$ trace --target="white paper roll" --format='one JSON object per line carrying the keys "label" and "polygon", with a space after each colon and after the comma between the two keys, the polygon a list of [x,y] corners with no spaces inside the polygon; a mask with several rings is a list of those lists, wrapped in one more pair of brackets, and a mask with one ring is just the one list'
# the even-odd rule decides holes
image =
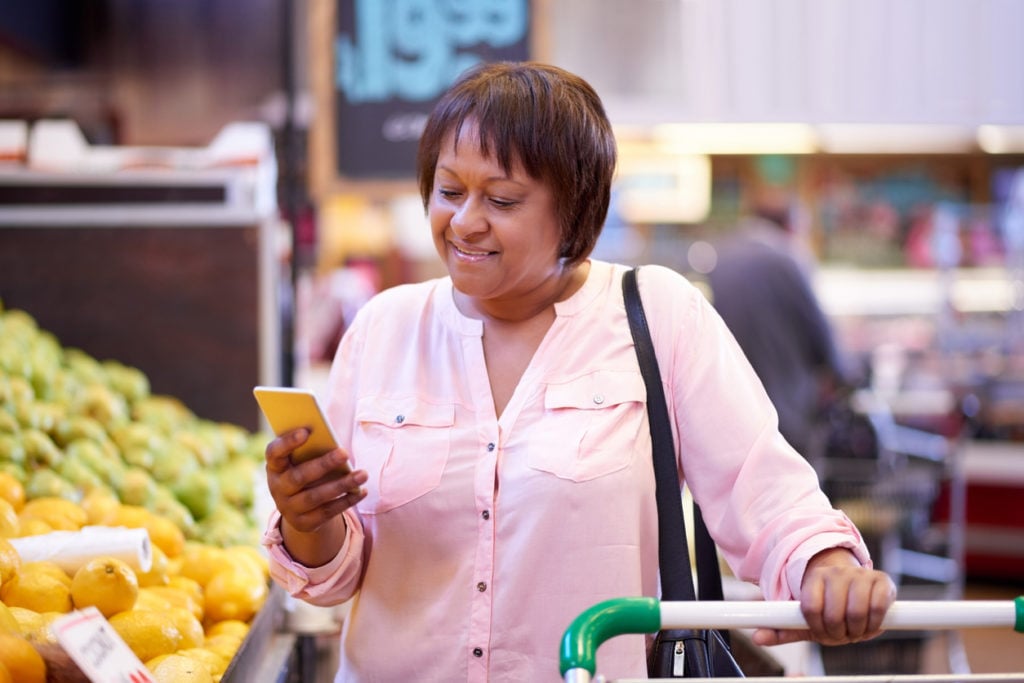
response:
{"label": "white paper roll", "polygon": [[7,539],[20,555],[22,562],[50,561],[59,565],[70,575],[89,561],[100,556],[114,557],[125,562],[136,571],[148,572],[152,565],[152,551],[148,531],[143,528],[88,526],[78,531],[58,531],[40,535]]}

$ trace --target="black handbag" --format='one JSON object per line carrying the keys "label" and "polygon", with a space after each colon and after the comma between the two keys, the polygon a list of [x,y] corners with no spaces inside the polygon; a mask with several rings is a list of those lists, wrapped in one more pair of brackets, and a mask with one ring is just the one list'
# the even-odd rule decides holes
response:
{"label": "black handbag", "polygon": [[[663,601],[698,600],[692,577],[673,438],[657,360],[637,284],[638,268],[626,272],[622,282],[625,306],[640,367],[647,389],[647,401],[656,483],[655,492],[659,516],[659,565]],[[728,633],[713,629],[665,629],[658,632],[648,659],[648,676],[660,678],[745,677],[730,649]],[[698,507],[694,502],[693,511],[697,573],[701,600],[722,599],[722,584],[715,546],[704,523]]]}

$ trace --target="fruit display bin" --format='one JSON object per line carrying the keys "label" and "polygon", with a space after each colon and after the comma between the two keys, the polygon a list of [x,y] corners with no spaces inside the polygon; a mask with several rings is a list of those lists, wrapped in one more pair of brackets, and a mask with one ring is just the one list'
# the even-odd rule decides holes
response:
{"label": "fruit display bin", "polygon": [[289,674],[296,673],[301,680],[299,653],[297,649],[299,639],[296,634],[288,632],[286,628],[285,591],[273,583],[270,592],[264,605],[252,620],[249,632],[222,676],[221,683],[250,683],[254,681],[280,681],[294,678]]}

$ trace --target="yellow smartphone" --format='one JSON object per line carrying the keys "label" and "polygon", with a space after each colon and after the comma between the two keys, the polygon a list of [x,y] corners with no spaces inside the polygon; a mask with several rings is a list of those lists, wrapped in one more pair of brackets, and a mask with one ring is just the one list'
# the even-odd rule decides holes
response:
{"label": "yellow smartphone", "polygon": [[309,390],[285,387],[255,386],[253,392],[256,400],[274,433],[278,436],[298,428],[307,428],[310,432],[309,439],[292,453],[292,460],[297,463],[305,462],[337,448],[337,441],[314,394]]}

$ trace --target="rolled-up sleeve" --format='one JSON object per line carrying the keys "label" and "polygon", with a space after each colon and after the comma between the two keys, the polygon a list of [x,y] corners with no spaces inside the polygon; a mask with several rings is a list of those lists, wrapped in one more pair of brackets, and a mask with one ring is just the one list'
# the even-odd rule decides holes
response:
{"label": "rolled-up sleeve", "polygon": [[295,561],[284,546],[280,528],[281,514],[275,510],[269,518],[267,527],[262,539],[262,544],[268,551],[271,577],[292,596],[315,605],[328,606],[340,604],[353,596],[358,587],[364,536],[362,526],[355,512],[350,509],[343,513],[347,531],[345,541],[336,556],[328,563],[319,567],[307,567]]}

